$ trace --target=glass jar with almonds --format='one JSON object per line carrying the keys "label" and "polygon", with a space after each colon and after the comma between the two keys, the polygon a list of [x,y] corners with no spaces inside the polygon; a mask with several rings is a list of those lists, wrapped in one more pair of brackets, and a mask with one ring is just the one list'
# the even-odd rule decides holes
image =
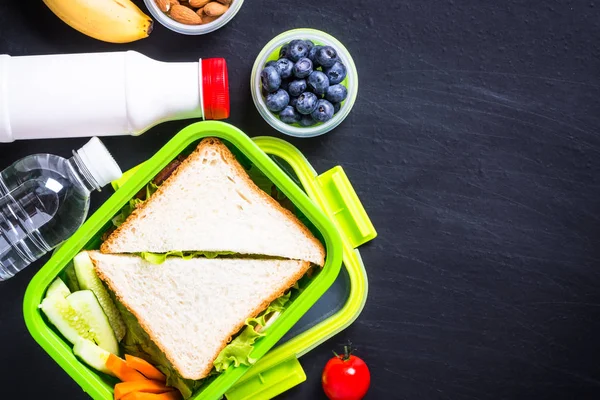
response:
{"label": "glass jar with almonds", "polygon": [[144,0],[147,7],[155,19],[168,28],[178,33],[190,35],[199,35],[211,32],[222,27],[234,17],[242,6],[243,0]]}

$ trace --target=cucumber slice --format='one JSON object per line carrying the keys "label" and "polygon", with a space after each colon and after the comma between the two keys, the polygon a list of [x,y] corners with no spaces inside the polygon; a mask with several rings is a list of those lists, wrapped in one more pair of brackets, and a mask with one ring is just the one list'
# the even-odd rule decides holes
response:
{"label": "cucumber slice", "polygon": [[60,296],[64,298],[71,294],[70,290],[69,289],[61,279],[57,277],[50,285],[47,290],[46,295],[47,296]]}
{"label": "cucumber slice", "polygon": [[74,354],[80,358],[84,362],[91,367],[99,371],[110,375],[114,375],[106,366],[106,362],[110,354],[109,352],[98,346],[88,339],[78,338],[73,348]]}
{"label": "cucumber slice", "polygon": [[89,326],[90,330],[88,332],[89,336],[81,335],[83,337],[92,341],[105,350],[114,354],[118,355],[119,352],[118,345],[114,332],[111,327],[107,318],[93,292],[89,290],[80,290],[68,296],[66,299],[73,309],[79,314],[81,319],[85,320]]}
{"label": "cucumber slice", "polygon": [[80,315],[70,304],[65,297],[59,296],[46,296],[40,305],[41,309],[50,321],[69,342],[75,343],[77,339],[81,337],[89,339],[92,339],[91,327],[87,320]]}
{"label": "cucumber slice", "polygon": [[93,264],[88,254],[85,251],[78,254],[74,259],[74,267],[78,282],[81,289],[90,290],[94,293],[106,315],[111,326],[119,342],[122,340],[126,332],[126,327],[122,318],[108,292],[101,281],[96,274],[94,268]]}
{"label": "cucumber slice", "polygon": [[80,288],[75,271],[73,264],[74,263],[69,263],[69,265],[63,270],[65,282],[69,289],[73,292],[80,290]]}

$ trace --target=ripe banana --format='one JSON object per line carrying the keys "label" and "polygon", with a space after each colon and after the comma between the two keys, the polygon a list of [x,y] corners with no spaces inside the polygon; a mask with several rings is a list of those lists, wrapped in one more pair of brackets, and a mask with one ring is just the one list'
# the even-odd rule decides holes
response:
{"label": "ripe banana", "polygon": [[129,0],[43,0],[53,13],[57,15],[62,21],[84,34],[102,41],[114,43],[127,43],[148,37],[152,30],[153,22],[151,18],[145,14],[134,4]]}

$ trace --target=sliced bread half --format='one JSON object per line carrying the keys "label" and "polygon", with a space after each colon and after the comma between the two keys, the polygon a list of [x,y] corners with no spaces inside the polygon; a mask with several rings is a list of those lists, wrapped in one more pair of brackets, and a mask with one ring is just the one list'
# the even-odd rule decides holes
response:
{"label": "sliced bread half", "polygon": [[197,258],[186,260],[179,258],[168,258],[160,265],[152,264],[139,257],[127,255],[110,255],[91,250],[89,254],[94,264],[96,273],[115,295],[116,299],[132,314],[136,317],[140,325],[183,378],[196,380],[206,377],[212,369],[214,361],[233,335],[243,327],[247,318],[255,317],[303,276],[310,266],[310,262],[293,260],[219,258],[215,259]]}
{"label": "sliced bread half", "polygon": [[325,254],[323,246],[293,214],[256,186],[228,148],[218,139],[208,138],[203,140],[152,196],[138,207],[107,239],[101,246],[102,253],[123,253],[185,251],[231,252],[245,254],[263,255],[309,261],[323,267]]}

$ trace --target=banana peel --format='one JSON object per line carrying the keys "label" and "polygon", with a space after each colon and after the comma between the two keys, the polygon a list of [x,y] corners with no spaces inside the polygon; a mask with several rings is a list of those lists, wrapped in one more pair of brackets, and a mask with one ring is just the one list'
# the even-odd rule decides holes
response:
{"label": "banana peel", "polygon": [[65,23],[80,32],[95,39],[112,43],[128,43],[148,37],[153,27],[153,20],[129,0],[43,0],[47,7]]}

